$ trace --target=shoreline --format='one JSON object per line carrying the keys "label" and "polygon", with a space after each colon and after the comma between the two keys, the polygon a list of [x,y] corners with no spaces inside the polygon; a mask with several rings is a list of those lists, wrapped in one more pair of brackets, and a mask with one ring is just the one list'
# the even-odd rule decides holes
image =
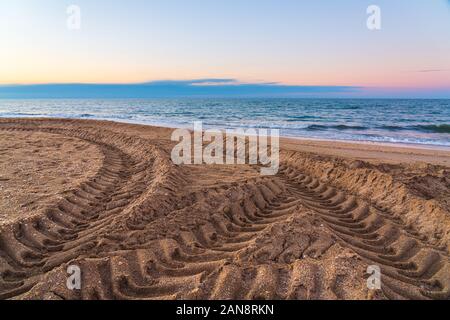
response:
{"label": "shoreline", "polygon": [[335,142],[353,144],[380,146],[391,147],[395,148],[420,149],[429,150],[450,151],[450,146],[437,145],[414,143],[392,142],[382,142],[366,140],[354,140],[336,139],[314,138],[294,136],[281,136],[280,138],[284,139],[288,139],[304,141],[322,142],[326,142],[330,143]]}
{"label": "shoreline", "polygon": [[[383,161],[393,163],[410,163],[418,161],[450,167],[450,147],[441,147],[417,144],[389,143],[367,141],[347,140],[332,140],[284,136],[280,136],[280,145],[281,149],[296,151],[305,151],[319,154],[323,153],[332,156],[336,156],[346,158],[355,158],[366,161]],[[171,130],[175,130],[180,128],[193,130],[187,127],[177,127],[139,123],[129,121],[77,119],[77,120],[94,121],[102,121],[115,123],[149,127],[155,129],[161,128]]]}
{"label": "shoreline", "polygon": [[[370,145],[392,147],[396,147],[412,149],[420,149],[444,151],[450,151],[450,146],[434,144],[415,143],[397,142],[388,142],[367,140],[335,139],[320,138],[303,136],[285,135],[280,135],[280,139],[305,141],[320,142],[326,142],[330,143],[335,142],[353,144]],[[65,118],[57,117],[36,117],[32,116],[28,117],[0,117],[0,119],[25,120],[39,119],[44,120],[63,120],[68,119],[72,120],[93,121],[102,121],[145,126],[159,128],[165,128],[174,130],[179,129],[187,129],[192,130],[190,125],[182,125],[178,126],[174,124],[168,124],[160,123],[156,124],[130,120],[122,119],[96,118],[94,119],[78,117],[69,117]],[[267,128],[265,129],[269,130],[272,128]],[[220,130],[227,130],[225,129],[217,129]]]}
{"label": "shoreline", "polygon": [[[316,138],[312,137],[300,136],[280,135],[280,139],[289,139],[309,141],[326,142],[336,142],[343,143],[377,145],[381,146],[394,147],[415,148],[420,149],[424,149],[446,151],[450,151],[450,146],[416,143],[392,142],[383,142],[367,140],[358,140],[336,139]],[[97,119],[103,121],[109,121],[114,122],[141,125],[153,127],[169,128],[174,130],[179,129],[190,129],[189,126],[177,126],[161,124],[151,124],[143,122],[135,121],[118,120],[104,119]],[[98,120],[96,119],[91,119],[75,118],[73,119],[86,120]],[[267,128],[265,129],[269,130],[272,128]],[[224,130],[223,128],[218,130]]]}
{"label": "shoreline", "polygon": [[[411,148],[418,149],[423,149],[443,151],[450,151],[450,146],[438,144],[432,144],[408,142],[396,142],[352,139],[334,138],[326,138],[290,135],[280,135],[280,139],[298,140],[307,141],[348,143],[350,144],[375,145],[391,147]],[[38,116],[12,117],[4,117],[0,116],[0,119],[41,119],[58,120],[67,119],[89,121],[108,121],[116,123],[121,123],[139,125],[161,128],[168,128],[173,130],[180,129],[188,129],[192,130],[190,124],[185,124],[157,123],[150,123],[136,120],[101,118],[66,117],[42,117]],[[209,129],[227,130],[216,127],[215,127]],[[271,128],[264,128],[270,131]],[[241,129],[246,129],[248,128],[242,127]]]}
{"label": "shoreline", "polygon": [[[311,153],[320,155],[335,156],[343,158],[352,158],[364,161],[374,162],[399,163],[425,163],[450,167],[450,148],[417,144],[389,143],[366,141],[332,140],[298,137],[280,136],[280,144],[281,150],[286,150]],[[133,127],[140,133],[140,128],[145,127],[150,132],[166,132],[164,139],[170,140],[171,131],[181,128],[193,130],[187,127],[177,127],[161,125],[156,125],[123,120],[99,119],[33,117],[27,118],[0,118],[0,120],[23,121],[48,121],[56,123],[60,121],[95,123],[115,124],[121,126],[126,130]],[[156,138],[161,138],[159,133]]]}

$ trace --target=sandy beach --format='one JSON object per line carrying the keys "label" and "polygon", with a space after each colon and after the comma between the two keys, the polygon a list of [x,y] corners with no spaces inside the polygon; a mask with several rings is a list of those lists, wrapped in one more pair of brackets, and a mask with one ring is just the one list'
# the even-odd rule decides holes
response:
{"label": "sandy beach", "polygon": [[[175,143],[170,140],[172,129],[102,121],[49,119],[0,119],[0,299],[362,299],[450,299],[450,150],[389,145],[305,140],[285,138],[281,139],[280,170],[276,176],[261,176],[257,167],[249,165],[174,165],[169,156]],[[69,290],[66,285],[67,267],[75,264],[82,269],[82,290]],[[367,284],[367,266],[379,266],[382,274],[382,290],[369,290]]]}

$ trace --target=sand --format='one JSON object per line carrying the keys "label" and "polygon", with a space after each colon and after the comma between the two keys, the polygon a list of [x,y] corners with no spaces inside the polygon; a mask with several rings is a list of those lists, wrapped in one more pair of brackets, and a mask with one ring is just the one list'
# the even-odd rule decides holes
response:
{"label": "sand", "polygon": [[[381,145],[287,139],[282,140],[280,173],[275,176],[261,176],[257,167],[244,165],[236,166],[175,166],[169,158],[174,143],[170,141],[171,129],[100,121],[49,119],[0,119],[0,299],[450,299],[450,151]],[[379,265],[382,275],[382,290],[369,290],[367,286],[367,266]],[[67,289],[68,265],[81,268],[81,290]]]}

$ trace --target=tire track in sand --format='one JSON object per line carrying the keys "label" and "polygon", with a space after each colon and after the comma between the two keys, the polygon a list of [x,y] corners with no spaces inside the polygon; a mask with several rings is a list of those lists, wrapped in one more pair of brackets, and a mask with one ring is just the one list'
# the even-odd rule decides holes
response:
{"label": "tire track in sand", "polygon": [[[44,275],[70,261],[81,266],[84,287],[80,292],[66,291],[55,294],[58,298],[73,299],[247,299],[294,299],[307,277],[320,287],[315,278],[317,271],[313,265],[309,268],[297,261],[283,266],[272,264],[256,264],[251,268],[241,268],[234,263],[241,253],[252,247],[256,239],[274,225],[287,221],[301,207],[306,207],[313,211],[346,247],[350,248],[369,264],[379,265],[382,270],[382,289],[385,296],[391,299],[449,299],[449,258],[441,251],[430,245],[419,235],[396,220],[384,209],[375,207],[361,199],[287,167],[282,168],[279,176],[238,183],[237,189],[246,195],[239,203],[230,203],[219,212],[206,212],[207,221],[192,227],[180,225],[178,235],[132,246],[127,246],[122,250],[108,250],[92,253],[104,228],[114,231],[114,216],[118,215],[142,193],[148,184],[148,176],[139,174],[146,168],[116,146],[90,137],[88,132],[75,132],[62,129],[26,129],[13,127],[6,130],[38,130],[51,133],[71,135],[97,145],[104,154],[104,163],[97,175],[82,184],[45,212],[43,216],[7,227],[0,232],[0,298],[12,298],[27,292],[43,279]],[[140,216],[130,216],[132,224],[123,236],[137,236],[155,221],[144,207]],[[314,294],[307,293],[306,297],[315,298]],[[195,206],[184,208],[194,210]]]}
{"label": "tire track in sand", "polygon": [[[135,180],[132,185],[127,185],[133,175],[143,169],[136,166],[130,157],[116,147],[90,139],[87,134],[81,134],[81,138],[70,132],[59,129],[39,129],[39,131],[72,136],[82,139],[98,146],[104,156],[103,164],[95,176],[68,193],[57,203],[46,210],[44,214],[29,221],[19,222],[5,228],[0,232],[0,299],[5,299],[13,297],[28,291],[38,282],[41,275],[68,261],[73,259],[90,250],[96,246],[96,239],[102,227],[111,224],[113,217],[119,213],[145,189]],[[13,131],[31,131],[36,129],[10,127],[2,130]]]}
{"label": "tire track in sand", "polygon": [[383,294],[390,299],[450,299],[450,261],[448,255],[437,248],[424,242],[425,238],[410,228],[406,227],[399,219],[395,219],[386,209],[373,207],[365,201],[326,184],[313,177],[301,173],[289,167],[283,167],[281,174],[286,177],[288,187],[297,197],[297,201],[316,212],[332,232],[345,244],[370,264],[379,265],[382,273],[381,281]]}
{"label": "tire track in sand", "polygon": [[[87,282],[101,284],[90,286],[82,291],[79,296],[67,296],[68,299],[182,299],[200,299],[261,298],[260,292],[267,292],[267,299],[278,291],[276,270],[266,265],[258,266],[251,276],[246,278],[243,270],[231,265],[238,253],[252,245],[257,236],[276,223],[284,221],[295,212],[296,206],[287,210],[283,208],[279,209],[289,198],[281,185],[277,185],[279,179],[263,179],[261,183],[251,184],[252,196],[236,204],[226,208],[223,213],[213,215],[207,223],[192,229],[182,229],[177,237],[158,240],[138,249],[112,253],[112,257],[82,260],[78,262],[86,272],[84,276]],[[243,281],[235,281],[237,276]],[[263,290],[262,286],[268,286],[267,290]]]}

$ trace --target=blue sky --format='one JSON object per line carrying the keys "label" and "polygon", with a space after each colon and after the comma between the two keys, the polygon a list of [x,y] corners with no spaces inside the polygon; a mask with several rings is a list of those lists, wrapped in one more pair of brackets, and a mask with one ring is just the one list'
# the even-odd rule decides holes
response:
{"label": "blue sky", "polygon": [[[303,88],[312,86],[329,87],[329,94],[355,94],[355,91],[342,88],[367,88],[356,95],[450,97],[450,6],[448,0],[346,0],[342,1],[328,0],[314,1],[292,0],[89,0],[0,0],[0,39],[4,45],[0,53],[0,84],[93,83],[112,84],[137,83],[164,80],[219,79],[235,79],[240,83],[256,85],[269,89],[266,83],[275,83],[285,87],[288,95],[293,87]],[[381,31],[369,31],[366,26],[366,7],[376,3],[381,9],[382,27]],[[81,30],[75,31],[66,29],[66,7],[76,3],[81,9]],[[242,86],[244,94],[248,88]]]}

